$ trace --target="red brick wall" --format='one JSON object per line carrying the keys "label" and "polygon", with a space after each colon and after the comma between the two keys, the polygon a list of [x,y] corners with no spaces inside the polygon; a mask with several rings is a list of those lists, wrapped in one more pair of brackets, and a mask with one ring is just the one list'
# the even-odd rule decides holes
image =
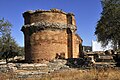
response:
{"label": "red brick wall", "polygon": [[[30,29],[28,28],[32,27],[30,26],[26,27],[23,27],[24,36],[25,40],[25,60],[28,62],[32,62],[30,61],[37,62],[41,62],[43,60],[53,60],[56,56],[56,54],[65,53],[65,58],[78,58],[79,56],[79,44],[82,44],[82,41],[74,34],[76,34],[75,31],[76,27],[75,29],[71,31],[72,33],[68,35],[71,36],[71,40],[69,41],[73,41],[71,43],[71,52],[69,55],[68,48],[68,38],[67,27],[64,29],[59,28],[59,29],[48,28],[38,31],[40,30],[31,33]],[[26,12],[23,14],[25,21],[25,25],[28,24],[40,22],[45,22],[56,23],[65,24],[67,25],[68,23],[72,25],[76,26],[76,24],[74,16],[75,15],[69,14],[62,12],[43,11],[39,11],[37,12]],[[70,20],[67,18],[69,18],[73,21],[68,21]],[[35,26],[31,26],[33,27],[35,27]],[[71,55],[73,56],[70,56]]]}
{"label": "red brick wall", "polygon": [[[24,19],[25,24],[29,24],[39,22],[49,22],[56,23],[67,24],[67,15],[69,14],[65,13],[57,12],[48,11],[45,11],[41,12],[34,12],[32,13],[26,12],[23,14],[24,16],[25,21]],[[74,16],[75,15],[68,15],[72,17],[72,25],[75,25],[76,27],[76,22]]]}
{"label": "red brick wall", "polygon": [[[55,58],[56,57],[56,53],[65,53],[66,59],[67,57],[67,37],[66,30],[54,30],[56,31],[48,30],[43,30],[43,31],[32,34],[30,37],[30,47],[28,46],[25,48],[28,50],[27,54],[29,54],[29,56],[28,55],[25,56],[28,56],[29,57],[26,57],[27,59],[25,60],[29,60],[29,59],[30,55],[31,55],[32,55],[31,58],[31,60],[34,60],[34,62],[38,62],[42,60],[42,59],[45,60],[51,60]],[[26,40],[26,42],[29,41],[29,40]],[[25,38],[28,39],[29,39],[29,38]],[[30,49],[32,50],[29,50]]]}
{"label": "red brick wall", "polygon": [[66,15],[64,14],[56,13],[47,12],[43,13],[36,13],[31,15],[30,23],[44,21],[42,22],[47,22],[58,23],[67,24]]}
{"label": "red brick wall", "polygon": [[75,33],[71,36],[73,36],[73,58],[78,58],[80,54],[79,47],[80,42],[81,44],[81,40],[79,40],[75,34]]}

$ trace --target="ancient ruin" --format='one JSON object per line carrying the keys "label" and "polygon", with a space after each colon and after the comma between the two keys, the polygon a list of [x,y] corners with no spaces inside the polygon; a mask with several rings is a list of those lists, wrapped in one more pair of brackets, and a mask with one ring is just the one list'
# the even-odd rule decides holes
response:
{"label": "ancient ruin", "polygon": [[61,10],[55,9],[52,9],[48,10],[41,10],[31,11],[27,11],[23,13],[24,20],[24,24],[21,30],[24,34],[25,50],[25,61],[28,62],[39,62],[37,63],[44,61],[48,61],[52,60],[56,58],[66,58],[64,59],[71,58],[77,58],[80,56],[81,50],[82,40],[78,34],[76,34],[76,30],[77,30],[76,24],[74,16],[74,14],[70,13],[66,13]]}

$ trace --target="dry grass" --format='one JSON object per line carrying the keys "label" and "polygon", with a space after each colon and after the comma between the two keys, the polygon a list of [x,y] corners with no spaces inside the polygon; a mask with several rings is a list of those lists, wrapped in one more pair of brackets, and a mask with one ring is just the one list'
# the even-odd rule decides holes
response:
{"label": "dry grass", "polygon": [[[108,69],[100,69],[98,70],[94,69],[90,69],[92,70],[70,70],[64,71],[54,72],[48,75],[43,75],[42,78],[32,78],[20,79],[16,79],[19,80],[120,80],[120,70]],[[0,75],[0,80],[5,80],[11,77],[10,74],[4,74]],[[12,76],[14,76],[13,74]]]}
{"label": "dry grass", "polygon": [[[45,80],[120,80],[120,71],[116,70],[110,70],[112,69],[106,70],[97,70],[93,69],[95,70],[85,71],[77,70],[69,71],[65,71],[57,73],[53,73],[49,76],[47,77],[50,78]],[[40,79],[43,80],[45,79]]]}
{"label": "dry grass", "polygon": [[9,73],[0,73],[0,80],[5,80],[12,79],[16,76],[13,75],[15,74],[11,72]]}

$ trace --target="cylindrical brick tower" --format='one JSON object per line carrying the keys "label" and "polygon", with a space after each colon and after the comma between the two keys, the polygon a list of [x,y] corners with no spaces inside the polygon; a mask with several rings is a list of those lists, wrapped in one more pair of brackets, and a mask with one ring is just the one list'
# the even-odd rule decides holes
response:
{"label": "cylindrical brick tower", "polygon": [[[73,53],[76,52],[73,50],[75,45],[75,44],[79,44],[78,45],[82,43],[82,39],[81,41],[78,37],[74,37],[75,36],[77,35],[75,33],[76,29],[76,25],[74,15],[71,13],[66,13],[60,10],[56,9],[52,9],[50,10],[41,10],[31,11],[27,11],[23,13],[24,20],[24,24],[21,30],[22,30],[24,34],[25,46],[25,61],[28,62],[41,62],[45,60],[49,61],[54,59],[55,58],[59,55],[64,55],[64,58],[70,58],[74,57],[74,54],[78,56],[79,54],[79,45],[77,49],[78,51],[77,53]],[[77,39],[78,39],[80,40],[77,41]],[[73,36],[74,38],[73,40]],[[75,41],[76,40],[76,43]]]}

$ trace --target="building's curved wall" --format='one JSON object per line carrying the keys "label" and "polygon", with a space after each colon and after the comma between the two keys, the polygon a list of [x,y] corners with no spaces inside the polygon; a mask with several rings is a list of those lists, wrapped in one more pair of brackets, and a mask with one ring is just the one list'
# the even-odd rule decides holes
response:
{"label": "building's curved wall", "polygon": [[[25,24],[22,28],[23,33],[24,31],[25,45],[25,58],[26,62],[40,62],[44,60],[45,60],[49,61],[54,59],[55,58],[57,54],[64,54],[65,58],[70,58],[74,57],[77,58],[79,54],[79,42],[76,46],[76,37],[74,40],[75,33],[72,33],[72,31],[75,32],[76,28],[76,24],[75,19],[73,14],[67,14],[58,10],[56,11],[50,10],[48,11],[41,11],[29,12],[25,12],[23,15],[25,23]],[[69,27],[71,33],[70,35],[67,31]],[[73,47],[70,47],[70,45],[72,46],[73,44]],[[70,38],[70,39],[67,38],[71,37]],[[71,52],[68,51],[71,50]],[[71,26],[72,24],[72,28]],[[75,50],[74,48],[75,46]]]}
{"label": "building's curved wall", "polygon": [[[56,31],[48,30],[43,30],[43,31],[35,33],[30,36],[30,41],[28,44],[30,43],[30,47],[27,47],[27,50],[28,48],[32,50],[29,50],[30,51],[25,54],[29,54],[28,58],[27,56],[26,59],[28,62],[34,61],[32,62],[41,62],[43,60],[48,60],[48,61],[53,59],[55,58],[57,53],[59,54],[64,53],[66,58],[67,56],[67,37],[66,30],[54,30]],[[29,38],[25,38],[28,39],[29,39]],[[25,40],[28,41],[29,41],[29,40]],[[31,61],[28,61],[29,60]]]}
{"label": "building's curved wall", "polygon": [[65,14],[55,13],[49,12],[46,12],[42,13],[36,13],[31,15],[30,23],[43,22],[49,22],[56,23],[67,24],[67,19]]}
{"label": "building's curved wall", "polygon": [[[66,24],[70,24],[76,26],[76,22],[73,14],[69,13],[68,14],[66,13],[61,12],[57,11],[44,11],[30,12],[29,11],[24,13],[23,14],[25,20],[23,21],[25,21],[25,25],[28,24],[40,22],[48,22],[57,23]],[[68,23],[68,19],[69,21],[72,23]],[[71,19],[67,18],[70,17],[71,17]]]}

